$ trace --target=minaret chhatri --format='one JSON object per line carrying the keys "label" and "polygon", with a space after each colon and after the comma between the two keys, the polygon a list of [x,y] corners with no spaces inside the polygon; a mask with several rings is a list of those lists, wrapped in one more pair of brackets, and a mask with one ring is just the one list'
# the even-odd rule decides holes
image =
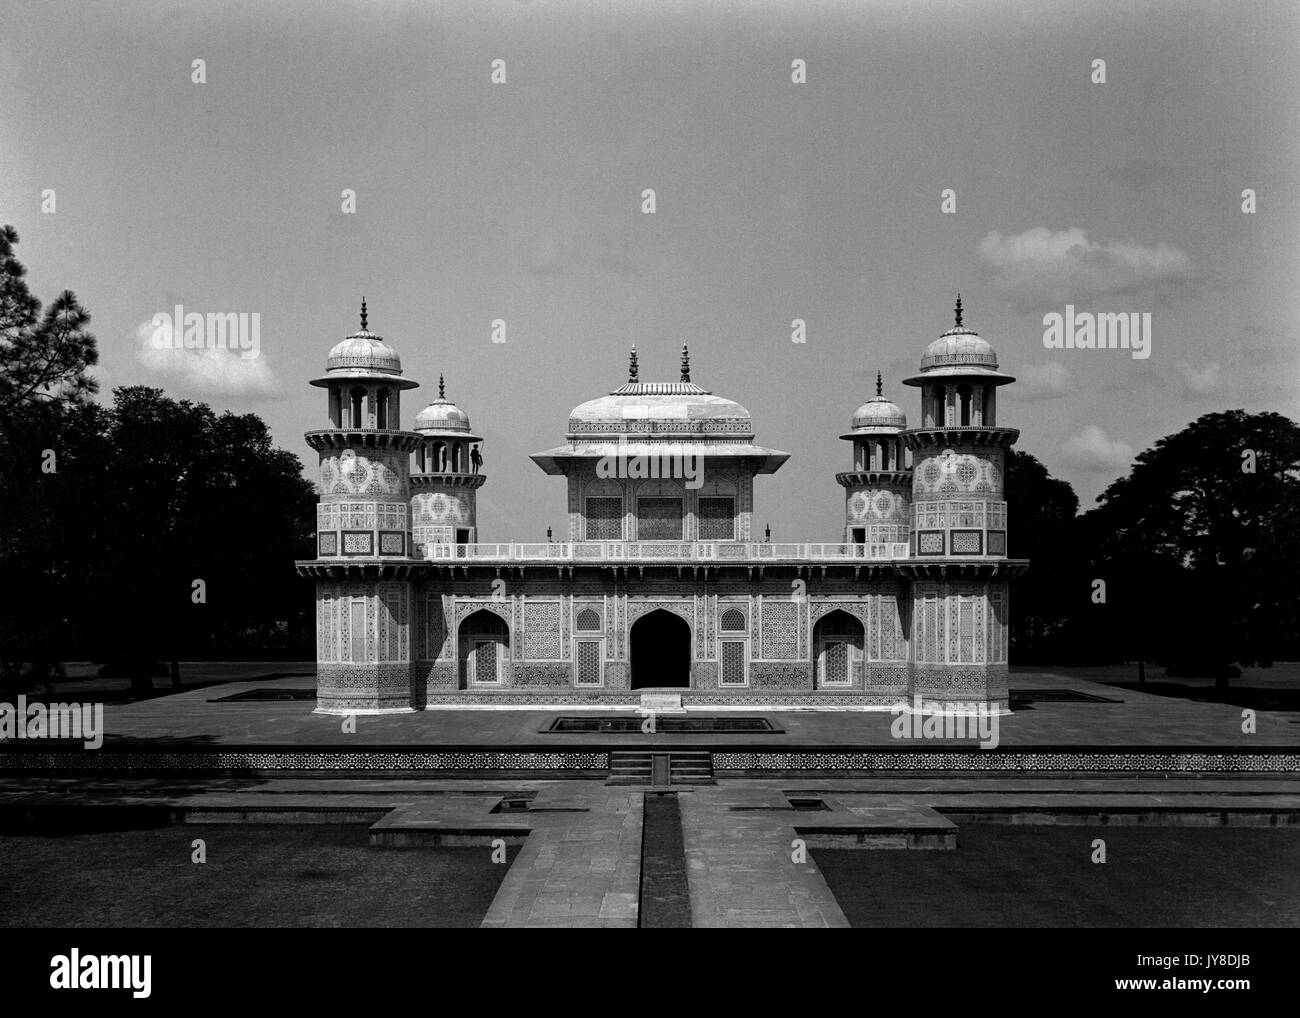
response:
{"label": "minaret chhatri", "polygon": [[1008,579],[1026,564],[1006,560],[1008,520],[1003,485],[1006,453],[1020,432],[997,425],[997,389],[1016,380],[1000,370],[993,347],[963,323],[963,308],[959,294],[954,311],[955,325],[926,348],[918,373],[903,382],[921,389],[921,426],[901,432],[902,443],[913,453],[911,552],[906,569],[912,578],[912,672],[914,692],[924,698],[945,701],[1007,701]]}
{"label": "minaret chhatri", "polygon": [[327,427],[305,433],[306,442],[319,453],[319,492],[316,559],[299,565],[299,571],[316,579],[318,684],[317,711],[327,713],[375,713],[411,709],[410,694],[412,605],[409,584],[405,579],[411,552],[409,501],[409,456],[420,436],[400,429],[400,392],[418,385],[403,376],[399,355],[368,327],[367,308],[363,297],[360,328],[329,350],[326,373],[310,383],[327,390]]}
{"label": "minaret chhatri", "polygon": [[411,515],[415,558],[427,559],[456,558],[456,546],[477,543],[476,492],[487,480],[474,456],[482,457],[482,438],[472,433],[468,414],[445,397],[445,377],[440,374],[438,397],[416,416],[414,427],[420,438],[414,459],[414,471],[411,478]]}
{"label": "minaret chhatri", "polygon": [[911,471],[906,462],[906,454],[900,435],[907,425],[905,414],[897,404],[884,397],[882,378],[878,371],[876,381],[876,395],[865,402],[854,413],[850,431],[839,437],[853,443],[853,471],[836,474],[836,479],[846,490],[845,540],[862,557],[875,558],[894,557],[909,540],[910,523]]}

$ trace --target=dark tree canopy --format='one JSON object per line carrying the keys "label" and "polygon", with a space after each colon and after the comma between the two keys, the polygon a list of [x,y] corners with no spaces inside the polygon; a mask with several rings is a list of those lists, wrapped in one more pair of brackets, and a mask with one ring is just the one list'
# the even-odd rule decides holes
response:
{"label": "dark tree canopy", "polygon": [[1029,571],[1012,584],[1011,660],[1020,663],[1051,660],[1064,651],[1061,641],[1069,613],[1077,607],[1082,561],[1077,543],[1073,539],[1079,500],[1069,483],[1051,476],[1045,466],[1030,453],[1009,449],[1005,463],[1005,488],[1008,507],[1008,557],[1030,559]]}
{"label": "dark tree canopy", "polygon": [[86,371],[98,361],[95,338],[85,330],[91,318],[70,290],[64,290],[42,314],[40,301],[30,292],[25,280],[26,271],[13,252],[19,238],[12,226],[0,226],[0,403],[8,414],[16,412],[35,402],[83,400],[97,391],[97,384]]}
{"label": "dark tree canopy", "polygon": [[[310,584],[296,575],[293,560],[311,556],[315,496],[297,457],[274,446],[264,421],[254,415],[217,414],[208,405],[170,399],[156,388],[116,388],[110,408],[90,400],[97,387],[86,371],[96,362],[95,340],[83,328],[90,318],[67,291],[42,316],[12,250],[17,236],[8,226],[0,230],[0,494],[0,584],[14,595],[0,618],[0,682],[16,687],[24,665],[39,680],[67,659],[120,660],[145,677],[154,660],[310,655],[313,641]],[[203,580],[207,603],[194,603],[193,581]]]}
{"label": "dark tree canopy", "polygon": [[1129,642],[1175,667],[1224,674],[1228,662],[1268,661],[1297,653],[1297,608],[1300,591],[1300,426],[1282,415],[1235,410],[1206,414],[1176,434],[1164,438],[1138,456],[1128,476],[1116,480],[1099,498],[1099,506],[1085,516],[1083,532],[1099,576],[1108,578],[1111,601],[1129,621]]}

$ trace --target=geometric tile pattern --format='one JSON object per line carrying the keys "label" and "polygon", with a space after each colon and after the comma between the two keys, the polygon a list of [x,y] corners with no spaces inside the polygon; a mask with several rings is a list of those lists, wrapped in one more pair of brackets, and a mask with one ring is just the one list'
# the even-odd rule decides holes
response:
{"label": "geometric tile pattern", "polygon": [[984,750],[974,746],[966,749],[904,750],[829,750],[779,751],[757,750],[712,752],[714,770],[769,771],[829,771],[842,770],[923,771],[934,770],[1092,772],[1159,771],[1192,773],[1203,772],[1293,772],[1300,768],[1300,753],[1289,751],[1246,753],[1241,752],[1130,750],[1106,751],[1064,751]]}
{"label": "geometric tile pattern", "polygon": [[[970,748],[905,749],[833,749],[794,747],[779,749],[716,750],[711,753],[713,769],[725,771],[958,771],[1246,773],[1294,773],[1300,770],[1300,752],[1288,749],[1243,752],[1238,750],[1154,750],[1121,748],[1112,750],[985,750]],[[517,770],[554,771],[607,770],[610,756],[605,749],[535,750],[477,748],[440,750],[406,749],[344,750],[325,748],[278,750],[21,750],[0,754],[0,772],[198,771],[482,771]]]}
{"label": "geometric tile pattern", "polygon": [[279,751],[248,750],[129,752],[99,751],[16,752],[0,755],[0,771],[62,770],[204,771],[322,770],[327,771],[423,770],[468,771],[524,770],[600,770],[609,768],[607,751],[594,750],[531,751],[527,750],[358,750],[304,749]]}

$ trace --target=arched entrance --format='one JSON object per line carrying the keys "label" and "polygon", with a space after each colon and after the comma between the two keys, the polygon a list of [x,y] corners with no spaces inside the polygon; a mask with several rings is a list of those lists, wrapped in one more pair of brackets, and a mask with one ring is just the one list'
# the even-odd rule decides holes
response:
{"label": "arched entrance", "polygon": [[817,687],[840,687],[852,685],[853,680],[859,669],[858,662],[862,661],[864,644],[864,630],[862,624],[857,618],[842,610],[837,609],[826,614],[816,623],[813,633],[814,656]]}
{"label": "arched entrance", "polygon": [[498,614],[481,608],[468,616],[461,622],[458,630],[459,688],[465,689],[475,685],[488,685],[500,683],[504,672],[504,664],[509,652],[509,632],[507,624]]}
{"label": "arched entrance", "polygon": [[631,689],[657,688],[690,688],[691,632],[689,625],[679,616],[663,609],[657,609],[641,617],[630,628]]}

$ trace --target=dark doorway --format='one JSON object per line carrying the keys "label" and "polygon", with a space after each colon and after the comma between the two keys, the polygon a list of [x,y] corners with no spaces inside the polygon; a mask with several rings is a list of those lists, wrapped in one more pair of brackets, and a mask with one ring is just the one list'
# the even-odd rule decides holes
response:
{"label": "dark doorway", "polygon": [[690,688],[691,632],[689,625],[678,615],[661,609],[648,613],[633,624],[630,635],[631,689],[658,688]]}
{"label": "dark doorway", "polygon": [[481,608],[463,620],[458,630],[458,688],[467,689],[477,685],[492,685],[501,683],[505,663],[509,657],[509,630],[507,624],[498,614]]}

